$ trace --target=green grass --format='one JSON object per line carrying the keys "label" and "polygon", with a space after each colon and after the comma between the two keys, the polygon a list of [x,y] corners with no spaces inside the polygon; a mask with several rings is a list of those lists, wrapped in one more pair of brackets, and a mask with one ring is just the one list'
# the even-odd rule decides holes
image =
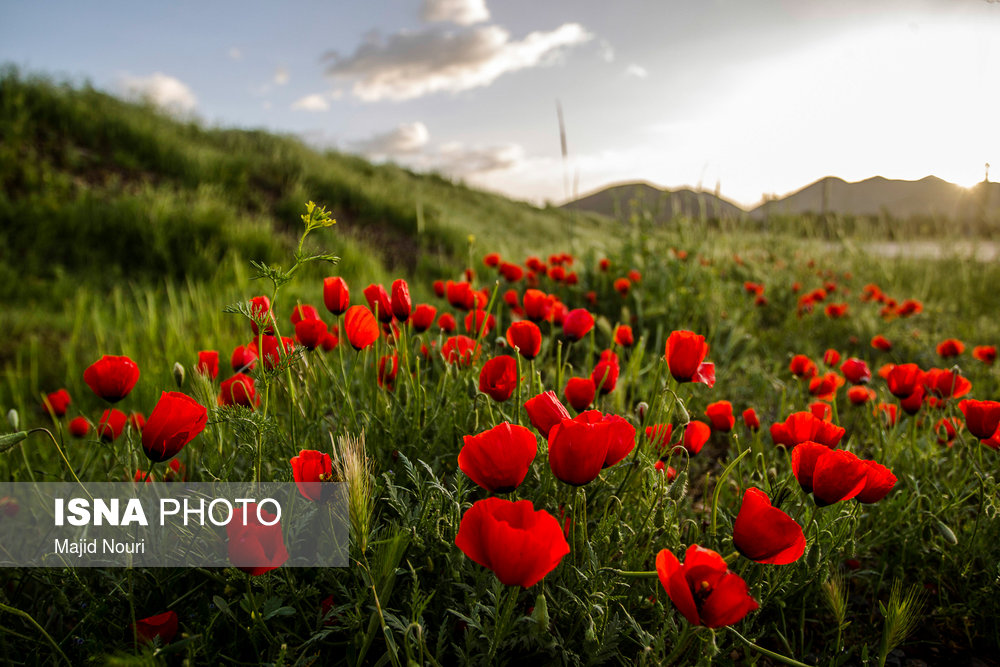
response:
{"label": "green grass", "polygon": [[[161,391],[174,388],[174,362],[188,368],[183,390],[211,408],[213,424],[180,454],[191,480],[292,480],[289,459],[304,448],[330,452],[332,436],[365,434],[373,474],[372,523],[365,535],[354,534],[350,568],[277,570],[253,579],[236,570],[3,570],[0,582],[0,659],[12,665],[56,661],[53,641],[71,662],[242,664],[554,664],[773,663],[783,656],[808,664],[890,664],[905,657],[938,664],[995,656],[1000,649],[997,455],[963,432],[951,449],[938,444],[933,426],[940,417],[960,415],[954,401],[888,425],[868,407],[853,407],[839,390],[833,419],[848,430],[841,447],[889,466],[900,480],[888,497],[872,506],[845,502],[817,509],[794,481],[786,452],[772,444],[766,427],[813,402],[806,385],[787,371],[791,355],[803,352],[819,363],[827,347],[866,360],[875,372],[885,362],[961,367],[979,400],[999,397],[998,371],[965,355],[945,363],[933,351],[937,341],[954,336],[971,345],[1000,343],[1000,266],[952,259],[884,259],[864,250],[876,234],[857,230],[834,244],[824,235],[709,227],[684,218],[659,227],[640,216],[624,225],[533,208],[394,167],[373,167],[357,158],[311,152],[293,139],[179,123],[102,95],[8,75],[3,81],[4,150],[27,151],[1,161],[6,192],[2,211],[18,210],[48,235],[44,244],[26,243],[27,230],[4,218],[3,235],[20,253],[3,252],[7,290],[24,289],[25,304],[0,314],[9,339],[0,392],[1,410],[16,409],[24,427],[53,427],[76,473],[84,480],[124,480],[148,466],[134,432],[113,443],[68,438],[63,423],[77,413],[96,420],[104,406],[82,381],[82,371],[102,354],[129,354],[141,367],[141,381],[119,408],[149,413]],[[356,304],[367,281],[408,277],[416,298],[453,311],[431,293],[429,280],[455,278],[466,265],[477,270],[477,286],[493,287],[494,276],[479,260],[493,249],[512,261],[563,249],[575,253],[579,286],[540,282],[572,308],[588,306],[586,292],[596,292],[594,335],[565,349],[558,327],[543,323],[543,349],[520,389],[521,401],[543,388],[561,393],[566,377],[588,375],[617,323],[632,323],[638,345],[623,351],[619,385],[596,406],[633,422],[640,435],[634,457],[607,469],[580,492],[554,479],[544,444],[516,495],[559,517],[561,507],[573,520],[570,554],[532,590],[508,589],[454,546],[460,517],[485,494],[456,467],[462,439],[506,420],[528,424],[515,398],[498,404],[476,390],[483,360],[506,351],[495,340],[512,320],[507,308],[495,304],[499,330],[484,337],[482,358],[465,370],[418,354],[421,343],[443,345],[437,329],[401,340],[405,354],[394,393],[377,387],[375,362],[390,350],[384,338],[372,350],[305,353],[285,373],[256,375],[269,400],[248,418],[262,428],[250,433],[214,404],[219,385],[197,381],[192,370],[199,349],[219,349],[225,378],[229,351],[252,338],[247,320],[222,308],[272,290],[266,281],[251,281],[250,257],[287,265],[303,203],[309,199],[340,208],[338,225],[313,233],[308,244],[340,254],[341,265],[301,271],[279,294],[275,311],[283,334],[296,301],[322,307],[322,276],[346,275]],[[679,555],[692,543],[731,555],[733,522],[748,486],[762,488],[804,527],[808,545],[802,560],[781,567],[731,560],[762,607],[730,629],[691,628],[650,573],[660,548]],[[722,399],[758,411],[764,430],[717,433],[697,456],[671,458],[680,475],[672,484],[652,468],[658,456],[642,436],[644,425],[702,418],[708,403]],[[719,380],[714,388],[663,380],[663,341],[676,328],[706,335]],[[0,480],[66,480],[72,476],[49,441],[35,434],[0,457]],[[134,648],[128,628],[132,620],[169,610],[180,615],[180,633],[169,646]],[[921,299],[925,310],[912,318],[886,320],[859,296],[870,281],[898,300]],[[797,297],[832,280],[838,286],[827,301],[848,302],[848,317],[796,316]],[[56,425],[38,409],[40,394],[65,386],[73,397],[70,414]],[[386,247],[385,238],[412,248],[373,262],[370,241]],[[611,283],[632,268],[643,277],[623,299]],[[768,306],[756,307],[743,281],[765,283]],[[55,247],[67,239],[92,239],[92,264],[83,250]],[[868,344],[875,333],[894,341],[892,353],[875,352]],[[109,164],[126,174],[113,183],[93,177]],[[878,401],[894,402],[881,378],[874,378]],[[328,626],[320,618],[321,601],[333,595]],[[651,406],[644,421],[636,413],[640,401]],[[613,264],[606,274],[596,268],[604,256]]]}

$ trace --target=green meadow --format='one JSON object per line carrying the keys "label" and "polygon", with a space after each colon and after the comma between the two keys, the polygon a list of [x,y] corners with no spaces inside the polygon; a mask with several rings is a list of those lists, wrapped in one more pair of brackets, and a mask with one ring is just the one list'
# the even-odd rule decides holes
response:
{"label": "green meadow", "polygon": [[[208,408],[208,426],[176,456],[190,481],[293,481],[292,457],[312,449],[349,463],[337,475],[352,488],[350,566],[337,569],[277,569],[255,576],[237,569],[6,569],[0,572],[0,661],[11,664],[648,664],[877,665],[994,663],[1000,649],[998,452],[968,431],[961,400],[1000,401],[998,367],[973,356],[974,347],[1000,345],[1000,263],[970,259],[955,244],[984,244],[998,232],[989,220],[948,230],[947,223],[807,217],[768,220],[675,218],[664,223],[637,206],[618,219],[513,201],[447,179],[306,146],[295,137],[204,126],[109,96],[7,69],[0,76],[0,406],[16,416],[2,431],[34,431],[0,453],[0,480],[9,481],[127,481],[151,471],[138,430],[130,426],[109,443],[93,430],[107,406],[83,381],[84,370],[104,355],[128,355],[142,370],[137,385],[115,408],[149,416],[163,391],[181,391]],[[846,429],[838,448],[890,468],[897,482],[877,503],[848,499],[819,507],[793,474],[792,449],[774,444],[769,427],[817,402],[817,391],[789,370],[800,353],[816,363],[818,377],[835,374],[849,357],[865,361],[871,372],[867,403],[853,404],[846,383],[825,400],[827,420]],[[580,487],[564,483],[552,472],[548,440],[535,430],[523,402],[549,389],[563,399],[568,378],[590,378],[603,350],[617,355],[619,375],[612,391],[596,396],[591,407],[629,422],[636,434],[626,456]],[[456,546],[457,530],[473,504],[491,497],[529,501],[564,525],[569,552],[534,586],[507,585]],[[262,403],[254,408],[220,405],[220,383],[232,375],[232,350],[256,340],[242,304],[261,294],[270,297],[278,334],[293,337],[292,308],[312,304],[341,341],[330,351],[295,349],[272,370],[251,370]],[[657,554],[665,549],[680,559],[694,543],[719,553],[760,607],[722,628],[690,623],[657,575]],[[456,316],[455,332],[407,327],[358,351],[348,344],[346,322],[324,308],[324,277],[343,276],[355,305],[365,304],[364,287],[406,279],[414,301]],[[552,317],[540,320],[541,350],[532,361],[521,358],[504,337],[522,314],[504,299],[510,289],[522,307],[528,277],[510,283],[482,261],[489,252],[522,267],[536,256],[549,274],[534,273],[534,288],[594,317],[594,327],[574,342]],[[507,495],[486,491],[458,467],[464,439],[505,422],[532,429],[538,449],[522,483]],[[759,488],[803,529],[805,552],[789,564],[762,564],[742,555],[733,534],[745,493]],[[971,383],[967,394],[956,396],[957,381],[907,414],[878,371],[890,363],[953,372]],[[674,330],[704,335],[717,378],[713,387],[672,377],[663,353]],[[466,311],[434,293],[436,281],[469,281],[496,322],[489,332],[466,328]],[[730,401],[736,422],[694,450],[681,446],[685,427],[717,401]],[[483,363],[502,355],[516,357],[515,393],[499,402],[479,389]],[[142,643],[130,629],[139,620],[170,611],[178,614],[177,634]],[[439,351],[461,334],[477,347],[468,363],[449,361]],[[312,230],[302,227],[307,201],[326,208],[337,224]],[[44,411],[43,397],[64,387],[73,399],[63,417]],[[195,370],[200,350],[219,351],[219,376],[211,380]],[[951,337],[965,343],[963,353],[943,359],[936,346]],[[651,442],[646,427],[672,425],[667,447]],[[68,422],[81,415],[92,427],[82,439],[69,435]],[[631,326],[634,345],[615,344],[616,326]],[[391,383],[378,371],[382,359],[399,365]],[[920,311],[903,317],[894,305],[919,300]],[[761,429],[751,430],[740,417],[753,408]],[[930,240],[941,249],[931,258],[916,250]],[[892,342],[891,351],[870,345],[879,334]],[[847,306],[839,318],[825,312],[831,304]],[[335,261],[296,261],[325,252]],[[614,283],[634,271],[627,290]]]}

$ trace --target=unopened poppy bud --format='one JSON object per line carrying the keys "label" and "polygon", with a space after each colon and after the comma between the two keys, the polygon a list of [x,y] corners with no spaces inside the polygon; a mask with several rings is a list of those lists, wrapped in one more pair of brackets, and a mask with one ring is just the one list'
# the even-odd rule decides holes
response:
{"label": "unopened poppy bud", "polygon": [[507,341],[502,337],[497,337],[495,341],[495,343],[496,347],[502,349],[506,347],[507,343]]}
{"label": "unopened poppy bud", "polygon": [[648,403],[644,401],[637,404],[636,409],[636,413],[640,421],[644,420],[648,411],[649,407]]}
{"label": "unopened poppy bud", "polygon": [[183,387],[185,379],[185,369],[179,362],[175,362],[173,366],[173,375],[175,382],[179,388]]}
{"label": "unopened poppy bud", "polygon": [[532,617],[538,624],[539,628],[543,631],[548,631],[549,627],[549,616],[547,610],[547,604],[545,594],[542,593],[537,596]]}
{"label": "unopened poppy bud", "polygon": [[16,409],[10,409],[7,414],[7,420],[10,425],[15,431],[19,429],[19,415]]}
{"label": "unopened poppy bud", "polygon": [[679,410],[679,421],[684,424],[689,423],[691,420],[690,416],[685,406],[682,401],[678,400],[677,403],[677,407]]}
{"label": "unopened poppy bud", "polygon": [[[27,431],[17,431],[17,432],[1,435],[0,436],[0,452],[6,451],[12,448],[17,444],[27,438]],[[9,411],[14,414],[16,419],[16,412],[13,410]],[[10,413],[8,415],[9,418]]]}

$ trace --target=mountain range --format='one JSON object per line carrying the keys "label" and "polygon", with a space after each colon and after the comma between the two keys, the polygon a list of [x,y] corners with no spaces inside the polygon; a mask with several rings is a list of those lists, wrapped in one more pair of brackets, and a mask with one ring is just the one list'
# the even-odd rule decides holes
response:
{"label": "mountain range", "polygon": [[830,214],[860,216],[886,216],[898,219],[922,217],[955,220],[994,218],[1000,217],[1000,183],[984,181],[970,188],[965,188],[932,176],[915,181],[893,180],[877,176],[857,182],[850,182],[834,177],[826,177],[783,197],[769,200],[748,210],[713,193],[688,189],[662,189],[645,182],[637,182],[612,185],[564,204],[563,208],[597,213],[617,219],[625,220],[637,215],[647,215],[657,222],[679,216],[713,219],[736,219],[746,216],[757,220],[777,215]]}

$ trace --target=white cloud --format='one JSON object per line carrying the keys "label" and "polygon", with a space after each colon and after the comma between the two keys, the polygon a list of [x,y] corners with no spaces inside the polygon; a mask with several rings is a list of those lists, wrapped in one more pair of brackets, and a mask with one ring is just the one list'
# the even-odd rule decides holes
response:
{"label": "white cloud", "polygon": [[290,74],[287,68],[283,66],[278,66],[275,70],[273,77],[273,82],[277,85],[284,85],[288,83],[290,76]]}
{"label": "white cloud", "polygon": [[188,86],[176,78],[159,72],[143,77],[124,74],[119,77],[117,84],[119,88],[126,96],[135,97],[148,101],[168,111],[181,113],[193,111],[197,104],[197,98]]}
{"label": "white cloud", "polygon": [[291,110],[300,110],[312,112],[319,112],[329,110],[330,106],[325,96],[319,93],[315,93],[303,97],[295,101],[291,106]]}
{"label": "white cloud", "polygon": [[508,144],[489,146],[469,146],[459,142],[450,142],[435,146],[430,145],[430,132],[422,122],[403,123],[388,132],[376,134],[367,139],[348,142],[348,149],[361,153],[370,159],[381,161],[389,160],[418,171],[436,171],[449,176],[461,178],[480,176],[515,168],[525,160],[525,150],[518,144]]}
{"label": "white cloud", "polygon": [[242,59],[242,53],[240,49],[236,47],[231,47],[228,52],[228,56],[231,60],[238,61]]}
{"label": "white cloud", "polygon": [[647,69],[637,64],[633,63],[627,66],[624,72],[626,76],[642,79],[647,78],[649,74]]}
{"label": "white cloud", "polygon": [[401,124],[394,129],[387,132],[381,133],[364,140],[353,142],[351,147],[360,152],[373,157],[391,157],[418,152],[427,145],[430,136],[425,124],[418,122]]}
{"label": "white cloud", "polygon": [[424,21],[439,22],[444,21],[451,22],[461,25],[469,25],[487,20],[491,16],[484,0],[424,0],[421,15]]}
{"label": "white cloud", "polygon": [[332,53],[326,57],[334,62],[326,70],[334,79],[353,80],[352,94],[365,101],[392,100],[406,100],[441,91],[456,92],[489,85],[503,74],[549,63],[565,48],[589,41],[594,36],[578,23],[567,23],[552,31],[531,33],[519,41],[512,41],[508,31],[498,26],[486,26],[457,32],[436,30],[398,32],[384,40],[373,34],[350,56],[344,58]]}

